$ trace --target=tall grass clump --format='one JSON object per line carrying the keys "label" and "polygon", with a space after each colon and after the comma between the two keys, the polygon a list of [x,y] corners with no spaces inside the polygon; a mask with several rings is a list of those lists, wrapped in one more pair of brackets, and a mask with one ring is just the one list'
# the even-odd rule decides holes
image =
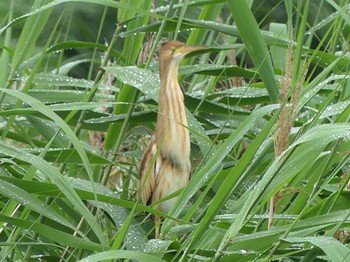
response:
{"label": "tall grass clump", "polygon": [[[349,235],[350,214],[349,210],[350,64],[350,25],[348,0],[279,0],[249,1],[241,0],[155,1],[67,0],[10,0],[0,2],[0,102],[0,261],[323,261],[346,261],[350,258]],[[137,195],[138,169],[142,151],[153,133],[156,121],[159,83],[157,56],[157,47],[162,38],[176,39],[191,45],[206,45],[210,47],[197,58],[188,58],[180,67],[180,80],[184,89],[186,110],[190,130],[193,173],[190,184],[170,197],[178,196],[176,206],[166,214],[150,206],[142,205]],[[154,239],[154,215],[162,217],[162,239]]]}

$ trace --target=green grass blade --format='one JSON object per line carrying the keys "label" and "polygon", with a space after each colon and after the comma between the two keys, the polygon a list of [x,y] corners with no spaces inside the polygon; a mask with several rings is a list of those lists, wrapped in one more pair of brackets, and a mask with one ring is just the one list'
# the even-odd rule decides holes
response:
{"label": "green grass blade", "polygon": [[81,200],[74,190],[67,181],[63,179],[61,174],[53,167],[49,163],[45,161],[41,158],[36,156],[19,150],[6,144],[1,142],[0,145],[0,152],[4,154],[29,163],[33,165],[50,179],[54,183],[59,187],[62,192],[67,198],[76,208],[87,221],[102,244],[106,245],[104,236],[101,229],[92,215]]}
{"label": "green grass blade", "polygon": [[54,121],[58,126],[69,138],[72,143],[79,154],[81,158],[85,168],[90,177],[92,177],[92,169],[85,151],[82,145],[79,140],[71,129],[59,116],[38,100],[26,94],[20,92],[16,90],[9,90],[1,88],[0,87],[0,91],[7,94],[17,98],[30,105],[44,115],[48,117]]}
{"label": "green grass blade", "polygon": [[40,200],[29,193],[14,185],[10,183],[5,181],[0,178],[1,183],[0,192],[3,196],[5,196],[10,199],[17,202],[22,205],[38,213],[51,219],[52,220],[62,224],[76,231],[76,227],[75,227],[50,207]]}
{"label": "green grass blade", "polygon": [[262,36],[259,28],[252,13],[247,4],[246,0],[228,0],[227,2],[229,6],[240,34],[245,46],[260,74],[260,76],[264,83],[266,88],[269,93],[271,101],[273,102],[277,101],[279,94],[278,88],[271,60],[270,55],[265,42]]}
{"label": "green grass blade", "polygon": [[115,205],[93,201],[89,202],[107,212],[119,230],[117,236],[115,237],[110,250],[120,250],[123,242],[127,250],[142,251],[146,245],[146,236],[144,231],[142,227],[134,220],[136,204],[130,212],[123,207]]}
{"label": "green grass blade", "polygon": [[324,252],[327,256],[329,260],[329,261],[336,262],[345,261],[350,258],[350,249],[345,245],[341,243],[335,239],[331,237],[319,236],[315,237],[295,238],[290,237],[292,238],[283,239],[284,241],[289,242],[294,244],[299,243],[303,243],[307,242],[316,246],[323,250]]}
{"label": "green grass blade", "polygon": [[66,245],[94,251],[101,251],[105,249],[105,247],[101,245],[79,237],[72,236],[72,235],[42,224],[38,223],[35,221],[24,220],[22,219],[4,216],[5,215],[0,214],[0,220],[11,224],[21,228],[31,230],[38,233],[51,241],[61,243],[62,245]]}
{"label": "green grass blade", "polygon": [[[126,37],[123,47],[122,53],[126,58],[125,65],[132,65],[136,64],[139,55],[143,45],[145,35],[141,34],[132,36]],[[131,103],[134,101],[137,95],[137,90],[127,84],[123,84],[125,85],[121,85],[121,90],[115,100],[121,104],[116,104],[114,111],[115,115],[123,114],[127,114],[129,110],[131,110],[133,106]],[[106,149],[111,149],[116,146],[117,147],[121,146],[118,145],[124,136],[123,129],[124,123],[112,123],[108,129],[106,136],[104,145]],[[118,21],[121,23],[134,17],[138,14],[136,10],[118,9]],[[144,1],[126,0],[121,3],[127,3],[132,6],[139,7],[145,10],[150,10],[152,1],[148,0]],[[137,19],[130,21],[127,26],[129,30],[142,26],[148,23],[149,16],[144,16]],[[119,148],[113,150],[119,150]]]}
{"label": "green grass blade", "polygon": [[[16,46],[15,53],[12,62],[12,70],[17,70],[18,66],[26,59],[28,59],[36,45],[36,42],[51,13],[51,9],[48,9],[44,12],[43,12],[36,16],[31,16],[27,19],[22,31],[21,35]],[[33,10],[34,10],[45,4],[49,2],[49,0],[36,0],[33,6]]]}
{"label": "green grass blade", "polygon": [[107,251],[98,253],[90,256],[78,261],[79,262],[96,262],[105,260],[110,259],[126,259],[145,262],[160,262],[165,261],[154,256],[148,254],[136,252],[127,251],[123,250],[119,250],[117,251]]}
{"label": "green grass blade", "polygon": [[[274,123],[274,119],[273,117],[257,137],[248,149],[244,155],[226,178],[219,190],[217,190],[221,193],[215,195],[204,216],[204,217],[196,230],[192,235],[190,242],[187,248],[187,252],[190,251],[192,246],[195,245],[202,235],[204,231],[209,225],[221,206],[227,198],[233,187],[238,179],[244,172],[248,167],[253,157],[268,134],[269,134]],[[233,133],[226,141],[222,146],[223,150],[231,149],[231,147],[227,148],[227,143],[231,142],[230,137],[235,143],[240,140],[245,133],[255,124],[255,122],[265,115],[269,113],[274,109],[278,108],[275,106],[268,106],[255,111],[246,121],[242,123],[241,127],[237,130],[237,134]],[[211,158],[208,162],[198,173],[207,172],[204,167],[213,165],[212,160]],[[220,163],[223,159],[218,159]],[[193,180],[196,180],[196,176],[194,176]],[[220,152],[219,148],[216,153]],[[215,159],[213,156],[213,162]],[[221,157],[221,153],[219,156]]]}
{"label": "green grass blade", "polygon": [[56,0],[49,2],[50,3],[38,7],[30,12],[26,14],[16,18],[6,25],[4,27],[0,28],[0,35],[8,28],[26,18],[39,14],[48,10],[61,4],[68,3],[80,2],[89,4],[93,4],[106,6],[114,8],[119,8],[129,10],[133,12],[137,11],[136,12],[143,15],[149,15],[162,18],[162,16],[152,12],[138,8],[136,8],[133,6],[125,4],[111,0]]}

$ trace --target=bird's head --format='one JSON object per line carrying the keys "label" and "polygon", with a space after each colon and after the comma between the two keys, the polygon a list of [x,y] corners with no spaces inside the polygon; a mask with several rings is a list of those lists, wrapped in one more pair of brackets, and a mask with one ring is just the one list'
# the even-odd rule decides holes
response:
{"label": "bird's head", "polygon": [[208,47],[204,46],[187,46],[183,43],[179,41],[171,41],[164,43],[160,48],[160,59],[163,60],[167,60],[169,61],[174,60],[178,62],[178,63],[187,55],[192,52],[205,49]]}

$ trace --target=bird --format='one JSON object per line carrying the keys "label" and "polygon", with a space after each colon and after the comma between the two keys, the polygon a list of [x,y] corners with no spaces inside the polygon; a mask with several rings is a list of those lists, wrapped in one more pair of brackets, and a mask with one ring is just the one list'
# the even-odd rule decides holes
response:
{"label": "bird", "polygon": [[[178,82],[178,70],[180,62],[191,52],[208,48],[204,46],[187,46],[183,43],[179,41],[168,41],[159,47],[159,65],[160,87],[157,120],[154,134],[144,151],[140,162],[139,175],[139,182],[138,193],[144,205],[148,205],[157,202],[163,198],[185,187],[189,182],[191,173],[190,152],[190,137],[185,110],[184,97],[182,90]],[[160,201],[155,207],[156,209],[167,213],[172,207],[176,201],[176,197],[164,201]],[[155,216],[155,237],[160,239],[160,217]]]}

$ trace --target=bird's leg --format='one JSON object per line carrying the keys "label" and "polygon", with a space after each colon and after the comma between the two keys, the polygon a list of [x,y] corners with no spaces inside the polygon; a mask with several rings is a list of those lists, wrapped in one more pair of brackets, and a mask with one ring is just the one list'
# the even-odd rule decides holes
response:
{"label": "bird's leg", "polygon": [[160,228],[161,220],[159,216],[155,216],[155,238],[157,239],[161,239],[160,236]]}
{"label": "bird's leg", "polygon": [[276,200],[277,200],[276,196],[273,196],[270,200],[269,212],[268,227],[269,230],[272,229],[273,225],[273,218],[275,214],[276,204]]}

